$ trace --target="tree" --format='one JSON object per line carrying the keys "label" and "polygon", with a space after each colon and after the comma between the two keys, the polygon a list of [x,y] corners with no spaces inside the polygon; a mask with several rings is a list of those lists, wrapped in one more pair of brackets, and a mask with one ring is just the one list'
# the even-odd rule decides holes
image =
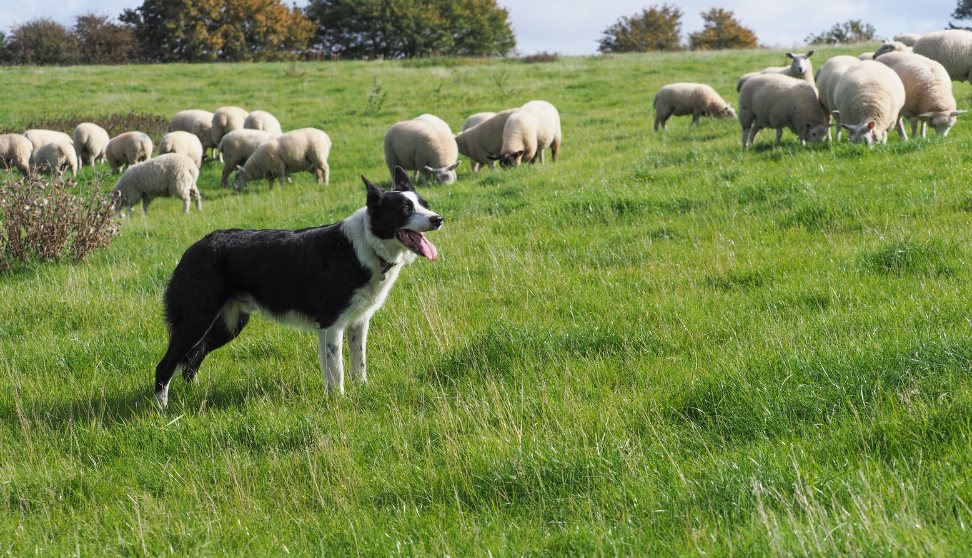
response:
{"label": "tree", "polygon": [[314,25],[296,8],[288,8],[279,0],[144,0],[140,8],[123,10],[120,20],[132,26],[138,41],[138,52],[145,61],[161,62],[184,61],[190,62],[289,59],[304,55],[314,32]]}
{"label": "tree", "polygon": [[665,4],[644,9],[640,14],[623,17],[603,31],[598,48],[599,52],[635,52],[677,50],[681,48],[681,18],[683,13],[678,7]]}
{"label": "tree", "polygon": [[131,62],[135,53],[136,43],[135,35],[131,27],[112,22],[108,16],[91,13],[77,17],[74,27],[74,32],[79,44],[79,62],[86,64],[123,64]]}
{"label": "tree", "polygon": [[67,65],[76,64],[79,59],[77,38],[68,28],[50,19],[43,18],[30,21],[12,29],[7,46],[7,56],[13,64],[49,65]]}
{"label": "tree", "polygon": [[816,35],[811,34],[804,41],[810,44],[839,44],[869,42],[876,40],[876,30],[873,25],[857,20],[848,20],[847,22],[841,23],[835,23],[831,28]]}
{"label": "tree", "polygon": [[[958,0],[957,6],[951,15],[951,17],[960,20],[968,20],[972,19],[972,0]],[[958,26],[950,22],[950,28],[966,29],[970,28],[966,26]]]}
{"label": "tree", "polygon": [[757,37],[752,30],[743,26],[735,17],[732,11],[719,8],[713,8],[708,11],[700,13],[705,24],[702,30],[689,35],[689,46],[693,49],[711,50],[753,48],[757,47]]}
{"label": "tree", "polygon": [[312,0],[304,13],[317,24],[316,46],[328,55],[352,58],[406,58],[435,55],[505,55],[514,48],[515,42],[507,10],[498,6],[494,0]]}

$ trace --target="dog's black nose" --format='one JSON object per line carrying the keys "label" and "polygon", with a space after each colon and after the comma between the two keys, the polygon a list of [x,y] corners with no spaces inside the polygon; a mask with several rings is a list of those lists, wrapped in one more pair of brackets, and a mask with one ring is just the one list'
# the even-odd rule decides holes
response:
{"label": "dog's black nose", "polygon": [[437,229],[441,227],[443,222],[443,218],[438,215],[434,215],[429,218],[431,224],[433,229]]}

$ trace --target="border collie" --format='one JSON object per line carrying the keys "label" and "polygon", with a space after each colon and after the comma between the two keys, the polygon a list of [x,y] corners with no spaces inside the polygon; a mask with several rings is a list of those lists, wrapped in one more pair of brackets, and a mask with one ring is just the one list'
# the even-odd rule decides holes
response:
{"label": "border collie", "polygon": [[403,267],[420,256],[435,261],[438,249],[421,233],[441,228],[443,220],[415,190],[403,168],[395,168],[393,190],[385,191],[361,176],[367,190],[367,204],[340,223],[299,230],[219,230],[211,233],[188,248],[175,268],[164,297],[165,318],[170,332],[168,349],[156,369],[155,397],[162,406],[167,406],[169,383],[178,369],[191,382],[205,356],[238,336],[253,312],[261,312],[276,321],[317,331],[319,358],[329,391],[343,393],[344,375],[342,355],[343,335],[347,329],[352,373],[360,381],[366,381],[366,344],[370,319],[384,301]]}

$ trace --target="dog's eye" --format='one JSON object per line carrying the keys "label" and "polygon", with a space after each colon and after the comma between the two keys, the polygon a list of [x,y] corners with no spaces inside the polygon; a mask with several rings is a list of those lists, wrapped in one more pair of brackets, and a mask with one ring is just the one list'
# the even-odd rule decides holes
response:
{"label": "dog's eye", "polygon": [[410,215],[413,213],[414,209],[413,205],[411,201],[407,201],[403,206],[402,211],[404,215]]}

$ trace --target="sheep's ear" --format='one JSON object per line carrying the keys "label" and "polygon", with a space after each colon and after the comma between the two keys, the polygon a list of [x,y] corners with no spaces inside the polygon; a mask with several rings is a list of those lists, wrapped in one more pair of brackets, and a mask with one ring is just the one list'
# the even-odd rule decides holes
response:
{"label": "sheep's ear", "polygon": [[525,153],[524,149],[516,152],[515,151],[512,155],[513,158],[521,158]]}
{"label": "sheep's ear", "polygon": [[452,171],[456,169],[460,166],[461,162],[461,161],[462,160],[458,161],[452,165],[451,165],[445,170],[449,171]]}
{"label": "sheep's ear", "polygon": [[854,128],[850,125],[845,123],[841,123],[838,125],[841,129],[842,128],[846,129],[850,131],[854,131]]}
{"label": "sheep's ear", "polygon": [[394,190],[404,192],[415,191],[414,187],[410,180],[406,171],[400,166],[396,166],[394,172]]}
{"label": "sheep's ear", "polygon": [[495,161],[500,160],[501,158],[500,156],[496,156],[488,155],[487,158],[488,160]]}
{"label": "sheep's ear", "polygon": [[839,117],[839,110],[832,110],[831,113],[832,117],[837,118]]}
{"label": "sheep's ear", "polygon": [[369,181],[367,178],[362,175],[360,176],[366,187],[367,193],[367,206],[372,207],[376,205],[384,191],[378,186]]}
{"label": "sheep's ear", "polygon": [[812,51],[811,49],[805,56],[806,58],[810,58],[814,53],[813,49]]}
{"label": "sheep's ear", "polygon": [[794,55],[792,53],[788,52],[785,54],[788,59],[794,59]]}
{"label": "sheep's ear", "polygon": [[952,117],[956,117],[959,116],[969,111],[966,110],[954,110],[956,111],[952,111],[948,114]]}
{"label": "sheep's ear", "polygon": [[917,115],[919,119],[927,121],[927,120],[931,120],[937,114],[934,112],[928,112]]}

